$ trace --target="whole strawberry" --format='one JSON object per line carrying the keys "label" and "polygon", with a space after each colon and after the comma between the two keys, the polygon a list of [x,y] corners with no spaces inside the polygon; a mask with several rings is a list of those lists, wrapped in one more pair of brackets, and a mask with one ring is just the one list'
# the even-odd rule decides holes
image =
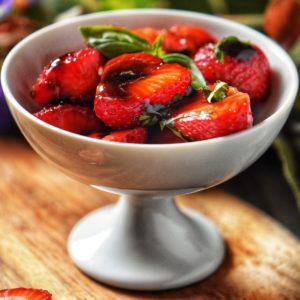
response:
{"label": "whole strawberry", "polygon": [[226,37],[216,44],[209,44],[199,49],[194,59],[197,66],[207,81],[212,83],[218,80],[224,81],[233,86],[238,88],[242,92],[248,93],[253,102],[263,101],[267,96],[270,77],[270,67],[267,59],[263,52],[256,46],[249,43],[242,42],[235,37]]}
{"label": "whole strawberry", "polygon": [[131,30],[136,34],[150,43],[153,43],[160,33],[162,36],[162,46],[164,51],[168,53],[176,52],[183,53],[190,55],[194,55],[200,47],[208,43],[215,42],[215,38],[202,28],[198,26],[192,25],[178,25],[173,25],[170,29],[166,29],[160,30],[155,28],[149,27],[138,28]]}
{"label": "whole strawberry", "polygon": [[85,103],[92,103],[95,94],[95,90],[99,80],[98,71],[101,61],[100,53],[96,49],[88,48],[66,54],[52,61],[45,67],[33,86],[31,93],[33,98],[37,103],[45,105],[62,102],[72,102],[80,104]]}
{"label": "whole strawberry", "polygon": [[161,113],[185,96],[191,83],[191,75],[189,70],[176,63],[164,63],[161,59],[145,53],[135,53],[131,54],[124,54],[112,59],[105,65],[99,86],[97,88],[94,105],[95,113],[104,124],[114,129],[123,129],[141,126],[152,125],[160,119]]}
{"label": "whole strawberry", "polygon": [[198,91],[188,102],[172,112],[169,120],[163,122],[164,125],[170,128],[173,132],[190,141],[196,141],[209,139],[226,135],[246,129],[252,126],[252,116],[250,104],[250,100],[248,94],[239,92],[235,89],[227,86],[223,81],[211,87],[211,90]]}

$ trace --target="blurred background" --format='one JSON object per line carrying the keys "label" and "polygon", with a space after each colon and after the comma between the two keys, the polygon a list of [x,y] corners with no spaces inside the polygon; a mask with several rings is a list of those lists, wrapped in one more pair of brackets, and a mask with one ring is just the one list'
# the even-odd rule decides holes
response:
{"label": "blurred background", "polygon": [[[189,10],[222,16],[250,26],[262,32],[277,41],[290,55],[300,71],[300,0],[245,0],[241,1],[233,0],[196,0],[192,1],[172,0],[76,0],[0,0],[0,64],[13,46],[20,40],[32,32],[51,23],[75,16],[98,11],[133,8],[168,8]],[[253,165],[241,174],[220,187],[244,199],[265,211],[300,237],[300,103],[299,93],[289,120],[271,148]],[[3,96],[2,90],[0,85],[0,139],[4,141],[12,138],[23,139],[10,115]]]}

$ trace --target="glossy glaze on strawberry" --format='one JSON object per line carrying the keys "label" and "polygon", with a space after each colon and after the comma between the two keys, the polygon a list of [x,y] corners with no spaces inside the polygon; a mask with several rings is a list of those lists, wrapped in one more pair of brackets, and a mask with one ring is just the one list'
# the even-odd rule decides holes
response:
{"label": "glossy glaze on strawberry", "polygon": [[241,91],[249,94],[251,100],[255,102],[262,101],[266,98],[268,92],[270,76],[270,67],[267,59],[263,52],[256,46],[240,43],[240,45],[232,45],[223,50],[223,62],[216,57],[215,50],[216,44],[210,44],[200,48],[195,56],[194,61],[208,82],[213,83],[218,80],[224,81],[231,85],[236,87]]}
{"label": "glossy glaze on strawberry", "polygon": [[177,64],[164,64],[162,60],[149,54],[141,53],[135,54],[124,54],[111,60],[105,65],[99,86],[97,88],[96,96],[94,106],[96,114],[107,126],[117,129],[123,129],[137,126],[141,124],[149,124],[153,121],[152,117],[158,116],[160,112],[172,105],[172,101],[177,101],[187,93],[191,80],[191,76],[189,71],[183,67]]}
{"label": "glossy glaze on strawberry", "polygon": [[68,53],[54,60],[47,65],[37,79],[34,85],[33,85],[31,93],[34,100],[39,104],[46,105],[53,103],[65,102],[82,103],[92,103],[95,93],[95,89],[99,80],[98,72],[101,62],[101,56],[99,52],[94,49],[87,48],[74,52]]}

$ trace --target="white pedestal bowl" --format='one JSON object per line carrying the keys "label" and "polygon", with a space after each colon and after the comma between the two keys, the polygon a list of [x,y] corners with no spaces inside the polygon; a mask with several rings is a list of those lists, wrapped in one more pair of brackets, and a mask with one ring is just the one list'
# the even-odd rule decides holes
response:
{"label": "white pedestal bowl", "polygon": [[[97,210],[84,217],[73,229],[69,238],[68,248],[71,258],[79,268],[92,277],[102,282],[119,287],[142,290],[158,290],[174,288],[193,283],[206,277],[216,270],[222,261],[224,254],[224,244],[215,226],[208,220],[192,210],[181,211],[176,207],[173,197],[178,194],[190,193],[217,185],[234,176],[254,162],[270,145],[284,124],[292,107],[297,90],[298,82],[296,69],[288,56],[279,46],[263,35],[251,29],[233,22],[215,17],[196,13],[168,10],[130,10],[124,11],[91,14],[51,25],[27,37],[14,48],[5,60],[2,71],[2,83],[7,102],[18,125],[26,138],[36,152],[48,162],[58,167],[61,171],[78,180],[96,188],[120,194],[121,198],[118,204]],[[51,126],[37,119],[31,114],[36,108],[29,95],[30,88],[45,64],[51,59],[73,50],[83,47],[84,41],[78,30],[79,25],[98,24],[116,24],[131,27],[153,26],[158,28],[167,27],[178,23],[199,24],[217,37],[234,35],[259,45],[268,57],[272,70],[272,75],[269,99],[257,107],[254,112],[255,124],[253,128],[224,137],[198,142],[168,145],[143,145],[115,143],[93,139],[70,133]]]}

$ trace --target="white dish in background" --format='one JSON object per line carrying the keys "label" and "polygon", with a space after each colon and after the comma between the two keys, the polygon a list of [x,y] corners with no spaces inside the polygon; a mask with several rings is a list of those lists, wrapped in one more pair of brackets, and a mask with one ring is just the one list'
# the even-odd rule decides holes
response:
{"label": "white dish in background", "polygon": [[[78,180],[97,188],[121,194],[123,199],[114,207],[100,209],[83,218],[74,228],[69,239],[69,253],[76,264],[86,273],[98,280],[119,287],[143,290],[158,290],[179,287],[195,282],[211,274],[221,263],[224,252],[224,245],[216,228],[205,218],[194,212],[182,213],[174,204],[172,196],[177,194],[188,193],[208,188],[231,178],[253,163],[270,145],[284,124],[292,107],[298,87],[297,71],[287,53],[271,40],[260,33],[237,23],[212,16],[196,13],[161,9],[129,10],[92,14],[79,17],[49,26],[31,35],[19,43],[6,58],[2,71],[2,84],[8,104],[17,123],[24,135],[35,151],[48,162],[58,167],[61,171]],[[67,52],[83,47],[84,41],[78,29],[80,25],[111,24],[133,27],[151,26],[161,28],[166,28],[179,23],[200,25],[216,37],[235,35],[244,40],[248,40],[262,48],[268,58],[272,69],[271,92],[268,100],[255,109],[255,126],[250,129],[224,137],[204,141],[181,144],[163,145],[144,145],[115,143],[93,139],[70,133],[49,125],[35,118],[31,113],[37,108],[29,96],[30,89],[37,76],[48,61]]]}

